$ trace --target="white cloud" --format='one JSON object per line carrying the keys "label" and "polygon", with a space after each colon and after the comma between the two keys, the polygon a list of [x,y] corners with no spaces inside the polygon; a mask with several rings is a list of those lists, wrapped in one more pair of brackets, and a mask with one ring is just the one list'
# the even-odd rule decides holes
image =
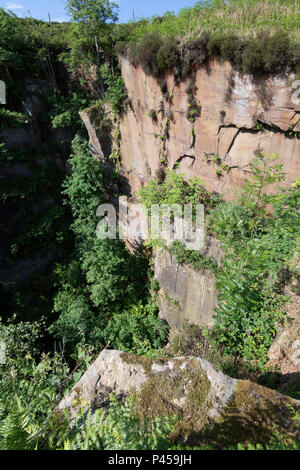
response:
{"label": "white cloud", "polygon": [[57,22],[61,22],[59,23],[64,22],[68,22],[69,20],[69,18],[63,17],[57,17],[59,18],[55,18],[53,19],[51,18],[52,21]]}
{"label": "white cloud", "polygon": [[6,3],[6,9],[9,10],[13,10],[22,9],[25,8],[21,5],[16,4],[12,3]]}

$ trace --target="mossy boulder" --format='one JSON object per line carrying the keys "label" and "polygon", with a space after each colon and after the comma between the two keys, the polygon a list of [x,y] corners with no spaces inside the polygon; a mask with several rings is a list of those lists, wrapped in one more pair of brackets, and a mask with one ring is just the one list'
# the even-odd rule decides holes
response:
{"label": "mossy boulder", "polygon": [[109,403],[109,394],[114,393],[121,402],[132,394],[136,395],[134,413],[138,416],[152,418],[166,416],[177,416],[179,419],[172,436],[173,442],[194,445],[206,443],[222,448],[226,448],[237,443],[267,443],[275,432],[288,437],[297,437],[297,426],[293,416],[300,411],[300,402],[249,381],[244,381],[233,379],[216,370],[211,363],[198,357],[188,357],[151,359],[143,357],[138,357],[119,351],[104,350],[95,362],[59,406],[59,410],[67,409],[73,418],[81,405],[91,404],[97,408],[106,408]]}

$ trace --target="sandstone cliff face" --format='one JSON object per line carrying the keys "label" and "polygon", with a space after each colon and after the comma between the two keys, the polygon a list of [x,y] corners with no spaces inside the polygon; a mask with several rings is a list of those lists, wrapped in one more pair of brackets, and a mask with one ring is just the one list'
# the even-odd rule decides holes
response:
{"label": "sandstone cliff face", "polygon": [[[211,191],[225,192],[225,198],[231,198],[233,189],[242,185],[255,151],[262,150],[269,154],[277,152],[287,174],[287,184],[292,184],[300,174],[300,142],[298,138],[287,135],[287,130],[300,131],[300,107],[292,103],[292,89],[293,75],[273,76],[254,81],[249,75],[242,75],[234,71],[229,63],[214,62],[199,69],[196,78],[196,99],[202,113],[195,123],[190,122],[186,116],[188,109],[187,83],[175,84],[173,75],[166,76],[164,94],[155,78],[146,75],[141,67],[134,68],[126,58],[120,58],[121,68],[131,105],[121,122],[121,161],[124,174],[128,179],[134,194],[150,178],[157,174],[161,166],[161,159],[167,157],[167,164],[170,169],[176,168],[188,177],[197,176],[204,180],[206,188]],[[229,172],[223,171],[223,176],[217,176],[218,165],[206,162],[208,157],[216,155],[220,156],[224,164],[229,166]],[[169,119],[165,152],[160,137],[165,131],[167,117]],[[268,126],[257,129],[258,120]],[[152,120],[154,110],[158,121]]]}
{"label": "sandstone cliff face", "polygon": [[178,416],[182,418],[176,427],[173,436],[174,440],[196,445],[204,441],[221,447],[243,442],[268,442],[275,428],[280,432],[292,435],[297,433],[292,418],[291,410],[300,410],[300,402],[248,381],[244,381],[233,379],[216,370],[211,363],[198,357],[165,358],[153,359],[132,356],[126,353],[104,350],[80,380],[60,404],[57,411],[68,410],[73,419],[82,405],[87,403],[97,408],[108,408],[110,394],[114,393],[120,401],[135,393],[135,413],[142,418],[147,417]]}

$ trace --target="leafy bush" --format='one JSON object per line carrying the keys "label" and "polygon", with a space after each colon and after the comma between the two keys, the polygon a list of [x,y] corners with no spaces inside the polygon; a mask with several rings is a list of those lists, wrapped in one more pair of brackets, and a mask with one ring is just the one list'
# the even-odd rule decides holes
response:
{"label": "leafy bush", "polygon": [[264,54],[265,67],[266,71],[271,72],[277,73],[283,71],[292,64],[293,60],[292,51],[292,46],[287,32],[279,31],[272,36],[267,42],[265,47]]}
{"label": "leafy bush", "polygon": [[182,77],[185,78],[189,77],[193,71],[197,70],[197,68],[203,64],[208,57],[208,49],[209,35],[206,33],[204,33],[198,37],[198,38],[188,42],[183,46],[182,55]]}
{"label": "leafy bush", "polygon": [[172,70],[179,66],[179,54],[177,41],[173,39],[169,38],[165,38],[161,46],[158,51],[157,56],[157,63],[158,69],[160,73],[168,70]]}
{"label": "leafy bush", "polygon": [[214,272],[216,272],[217,268],[217,264],[216,260],[212,257],[203,255],[196,251],[192,251],[186,250],[183,244],[179,241],[174,241],[170,248],[171,253],[175,256],[177,263],[185,263],[189,264],[196,270],[200,272],[207,270]]}
{"label": "leafy bush", "polygon": [[183,175],[167,169],[167,171],[165,179],[162,184],[159,179],[150,180],[146,186],[139,191],[139,196],[147,208],[150,209],[152,205],[156,204],[172,206],[172,205],[177,204],[183,205],[186,204],[190,204],[194,206],[198,204],[204,204],[207,210],[210,208],[215,207],[221,200],[221,196],[215,193],[211,194],[205,189],[202,181],[198,177],[193,178],[186,182]]}
{"label": "leafy bush", "polygon": [[72,144],[73,152],[69,160],[72,170],[72,175],[67,177],[64,183],[64,194],[71,207],[74,221],[72,227],[76,235],[83,239],[86,238],[90,239],[95,237],[95,233],[97,221],[96,212],[99,205],[104,202],[105,186],[105,173],[102,165],[100,161],[92,157],[89,151],[87,142],[77,135]]}
{"label": "leafy bush", "polygon": [[242,58],[241,57],[244,45],[240,38],[235,35],[231,34],[232,35],[227,35],[211,36],[208,47],[212,56],[214,55],[219,56],[226,60],[230,62],[235,66],[238,66],[241,62]]}
{"label": "leafy bush", "polygon": [[115,349],[131,352],[140,355],[148,355],[152,353],[157,354],[157,350],[161,349],[166,344],[169,327],[164,321],[159,318],[156,305],[149,304],[145,306],[140,303],[119,314],[114,314],[108,324],[104,332],[105,342]]}
{"label": "leafy bush", "polygon": [[[66,179],[64,193],[70,206],[74,220],[72,226],[76,239],[76,244],[72,262],[60,271],[60,288],[55,300],[55,311],[60,314],[58,319],[53,325],[51,330],[60,340],[64,339],[70,350],[78,343],[105,345],[106,341],[111,339],[107,327],[109,320],[113,329],[114,321],[121,325],[122,320],[122,313],[129,318],[131,309],[140,302],[147,302],[147,274],[148,268],[146,259],[142,256],[138,257],[130,254],[122,241],[109,239],[101,240],[97,238],[96,231],[98,220],[96,213],[99,205],[105,202],[106,194],[106,176],[102,163],[90,155],[87,143],[77,136],[73,143],[73,153],[70,159],[73,174]],[[156,344],[154,340],[159,322],[145,307],[144,313],[149,312],[149,320],[145,316],[143,321],[136,323],[136,331],[143,330],[146,324],[154,328],[153,332],[147,331],[153,347]],[[127,348],[133,347],[134,320],[132,333],[124,345]],[[116,338],[112,346],[120,345],[122,336]],[[142,340],[140,332],[138,338]]]}
{"label": "leafy bush", "polygon": [[160,69],[158,63],[158,54],[163,44],[162,38],[157,32],[152,32],[145,35],[138,44],[132,44],[129,53],[130,58],[136,65],[141,64],[146,74],[150,75],[159,76],[160,74]]}
{"label": "leafy bush", "polygon": [[105,99],[111,106],[113,111],[117,114],[121,115],[124,109],[124,100],[126,99],[125,86],[123,79],[120,75],[113,75],[112,73],[106,65],[103,65],[100,69],[101,75],[103,79],[105,86],[106,86]]}
{"label": "leafy bush", "polygon": [[221,272],[217,274],[218,301],[219,305],[216,310],[215,323],[217,334],[215,340],[217,344],[225,346],[224,352],[229,355],[242,357],[248,360],[259,359],[261,367],[267,359],[267,352],[276,337],[278,329],[278,322],[284,318],[281,308],[284,303],[284,298],[271,291],[269,279],[258,277],[258,272],[252,274],[248,264],[240,262],[234,257],[225,257]]}
{"label": "leafy bush", "polygon": [[50,119],[53,128],[57,128],[62,127],[71,128],[75,131],[83,126],[81,119],[79,115],[79,111],[87,107],[88,103],[85,93],[81,90],[76,90],[70,95],[72,96],[67,97],[62,94],[56,94],[51,92],[48,96],[48,102],[51,108],[50,112],[45,118],[46,120]]}
{"label": "leafy bush", "polygon": [[264,57],[267,39],[264,35],[254,39],[249,40],[246,45],[242,57],[242,68],[243,72],[248,72],[257,75],[264,73],[265,69],[265,59]]}
{"label": "leafy bush", "polygon": [[38,345],[39,340],[41,339],[44,333],[45,327],[44,321],[42,320],[38,322],[17,322],[14,315],[7,324],[4,324],[0,316],[0,338],[5,344],[8,368],[10,366],[19,367],[18,362],[21,358],[25,358],[28,353],[33,357],[37,355],[39,350]]}
{"label": "leafy bush", "polygon": [[57,389],[61,381],[66,379],[68,375],[68,368],[63,362],[60,356],[50,357],[43,355],[39,363],[38,343],[44,329],[43,323],[13,322],[6,325],[0,321],[0,338],[5,342],[7,363],[0,366],[0,448],[7,450],[27,449],[27,436],[39,428],[52,410],[57,400]]}
{"label": "leafy bush", "polygon": [[69,351],[73,350],[79,343],[90,344],[96,339],[98,328],[103,328],[103,318],[100,317],[97,322],[97,320],[87,297],[77,289],[71,290],[64,286],[54,298],[54,311],[60,314],[58,320],[52,324],[49,330],[52,335],[62,341],[67,345]]}

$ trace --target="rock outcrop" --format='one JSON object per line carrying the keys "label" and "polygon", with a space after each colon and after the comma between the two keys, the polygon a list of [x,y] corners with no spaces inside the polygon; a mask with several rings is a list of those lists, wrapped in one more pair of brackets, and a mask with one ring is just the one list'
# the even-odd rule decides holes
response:
{"label": "rock outcrop", "polygon": [[173,433],[173,440],[193,444],[208,442],[223,447],[239,442],[267,442],[276,428],[280,432],[293,436],[297,434],[291,411],[300,412],[300,402],[251,382],[233,379],[216,370],[212,364],[205,360],[197,357],[190,357],[153,359],[137,357],[118,351],[104,350],[90,367],[81,379],[59,405],[57,412],[68,410],[72,419],[80,407],[87,403],[97,408],[108,408],[110,393],[115,394],[120,401],[135,393],[135,406],[134,411],[137,416],[150,418],[175,415],[181,418]]}
{"label": "rock outcrop", "polygon": [[[215,308],[217,304],[217,293],[215,275],[207,269],[200,273],[187,264],[177,262],[175,256],[166,250],[160,250],[156,253],[155,260],[155,278],[158,282],[160,286],[159,298],[160,308],[160,314],[163,319],[167,321],[171,328],[177,329],[181,328],[185,321],[199,326],[208,329],[213,326],[213,317],[215,313]],[[217,262],[219,266],[223,255],[220,242],[212,238],[208,238],[206,242],[206,246],[203,251],[204,255],[213,257]]]}
{"label": "rock outcrop", "polygon": [[[128,184],[130,194],[135,198],[139,189],[145,185],[148,180],[161,174],[161,170],[172,169],[183,173],[187,179],[196,176],[201,178],[209,191],[223,192],[226,200],[233,198],[234,190],[243,186],[244,179],[250,176],[250,163],[258,151],[277,154],[287,176],[285,185],[291,185],[300,175],[300,103],[293,98],[295,75],[289,72],[257,78],[236,72],[228,62],[211,61],[200,67],[195,76],[195,81],[177,82],[171,73],[159,80],[145,74],[141,66],[134,67],[126,57],[120,57],[121,69],[128,95],[128,106],[119,124],[119,150],[120,156],[119,169]],[[166,252],[155,255],[155,277],[160,285],[160,315],[174,328],[180,328],[185,320],[206,328],[212,326],[217,297],[214,275],[210,272],[198,273],[186,264],[178,264],[173,256]],[[111,115],[106,108],[104,118],[95,106],[82,112],[81,116],[87,128],[93,153],[105,159],[109,154],[108,136],[101,123]],[[299,331],[293,327],[297,333],[291,335],[284,330],[270,351],[270,358],[274,365],[285,358],[286,366],[281,372],[297,369],[300,359]],[[188,119],[189,104],[189,93],[193,93],[197,104],[198,116],[194,122]],[[113,130],[115,125],[112,116],[111,122]],[[293,338],[292,343],[286,338]]]}

